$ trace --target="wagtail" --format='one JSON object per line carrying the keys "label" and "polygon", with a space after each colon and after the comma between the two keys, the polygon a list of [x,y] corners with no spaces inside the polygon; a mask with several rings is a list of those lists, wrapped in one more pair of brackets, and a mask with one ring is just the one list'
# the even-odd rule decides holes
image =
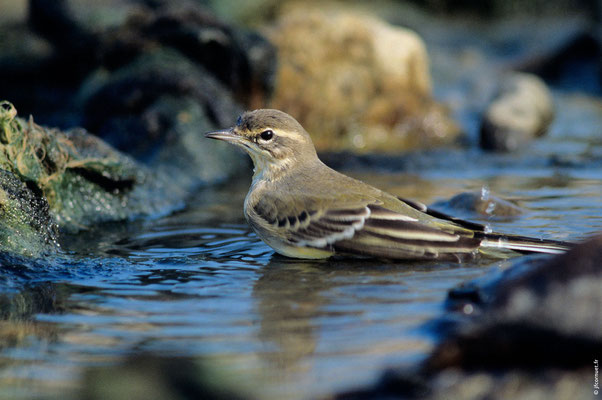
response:
{"label": "wagtail", "polygon": [[523,252],[560,253],[568,250],[569,244],[563,242],[492,233],[488,232],[483,225],[454,218],[431,209],[420,203],[403,199],[335,171],[327,166],[319,159],[309,134],[292,116],[277,110],[262,109],[243,113],[233,128],[207,133],[206,137],[225,141],[243,148],[254,161],[254,173],[251,186],[244,203],[244,214],[249,224],[259,237],[277,252],[288,257],[311,259],[321,259],[337,254],[399,259],[462,260],[498,249],[505,249]]}

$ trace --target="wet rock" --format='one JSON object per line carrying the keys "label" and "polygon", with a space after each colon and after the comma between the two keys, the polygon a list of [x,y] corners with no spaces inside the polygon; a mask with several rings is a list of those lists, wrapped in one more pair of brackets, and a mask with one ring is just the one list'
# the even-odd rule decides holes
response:
{"label": "wet rock", "polygon": [[85,107],[85,124],[119,150],[127,152],[160,174],[169,175],[171,180],[189,191],[204,183],[211,183],[222,180],[245,168],[247,160],[237,152],[220,143],[203,140],[202,133],[232,124],[235,116],[242,112],[241,107],[235,102],[227,89],[210,75],[177,52],[160,50],[143,55],[126,66],[107,76],[99,73],[89,80],[80,95]]}
{"label": "wet rock", "polygon": [[[274,47],[265,39],[256,33],[232,27],[218,20],[198,2],[185,0],[144,2],[131,0],[112,0],[100,2],[89,0],[31,0],[30,21],[40,35],[51,43],[63,69],[56,74],[66,74],[76,87],[63,103],[62,111],[54,110],[52,121],[63,127],[81,126],[161,173],[169,175],[187,190],[193,190],[204,184],[218,182],[247,168],[246,160],[235,150],[218,143],[207,143],[201,133],[231,125],[244,109],[263,107],[272,88],[276,61]],[[67,116],[73,112],[79,120]]]}
{"label": "wet rock", "polygon": [[[102,222],[129,219],[145,215],[151,215],[168,212],[178,206],[186,192],[166,179],[162,179],[129,157],[115,150],[98,138],[79,128],[65,132],[36,125],[31,117],[28,122],[16,117],[16,110],[12,104],[4,101],[0,103],[0,167],[25,184],[37,201],[29,202],[37,206],[33,217],[37,221],[29,223],[39,227],[34,233],[44,229],[50,219],[44,212],[47,203],[50,215],[63,230],[73,232]],[[48,233],[41,236],[40,240],[51,242],[56,238]],[[28,221],[25,216],[18,216],[17,221]],[[6,186],[5,191],[11,191],[10,186]]]}
{"label": "wet rock", "polygon": [[516,151],[535,138],[544,135],[553,119],[554,113],[554,108],[551,94],[542,80],[536,76],[522,73],[514,73],[503,80],[493,101],[488,107],[481,122],[480,135],[480,146],[486,150],[505,151]]}
{"label": "wet rock", "polygon": [[431,207],[435,209],[448,210],[453,210],[455,216],[459,212],[469,216],[476,215],[492,218],[509,218],[518,216],[523,214],[524,212],[519,206],[507,200],[498,197],[492,194],[489,190],[485,188],[478,192],[466,192],[456,195],[450,199],[434,203]]}
{"label": "wet rock", "polygon": [[458,138],[460,131],[443,107],[432,99],[428,60],[424,43],[416,34],[406,29],[389,25],[379,19],[333,9],[321,10],[301,8],[284,13],[267,34],[278,49],[279,68],[271,107],[281,109],[295,116],[312,135],[318,150],[378,150],[393,151],[450,144]]}
{"label": "wet rock", "polygon": [[37,195],[11,172],[0,168],[0,251],[22,254],[34,257],[38,257],[46,253],[52,253],[59,250],[58,239],[58,226],[50,214],[47,200]]}
{"label": "wet rock", "polygon": [[114,0],[99,2],[91,0],[32,0],[30,7],[30,21],[37,31],[50,40],[65,57],[77,53],[77,58],[68,64],[72,69],[90,71],[100,64],[112,70],[122,67],[150,49],[169,48],[179,51],[195,64],[201,66],[235,94],[236,98],[249,106],[258,107],[264,102],[264,98],[271,90],[275,64],[274,48],[258,34],[233,28],[216,19],[211,13],[197,2],[187,0],[142,2],[133,0]]}
{"label": "wet rock", "polygon": [[[602,235],[598,235],[574,248],[568,252],[550,259],[526,259],[503,272],[500,277],[483,286],[478,283],[469,283],[460,288],[450,292],[450,301],[455,304],[454,308],[461,308],[468,303],[481,314],[480,318],[481,330],[489,330],[489,337],[485,341],[500,336],[500,343],[504,343],[503,337],[509,337],[516,333],[509,329],[496,331],[500,324],[515,326],[518,333],[541,332],[535,337],[524,336],[524,340],[532,340],[541,342],[513,356],[511,362],[520,363],[523,359],[526,364],[534,353],[539,351],[543,354],[535,362],[564,365],[568,365],[588,358],[577,348],[579,343],[602,344],[602,335],[595,321],[599,314],[602,301],[602,268],[598,261],[602,255]],[[571,346],[569,350],[558,349],[554,352],[548,352],[543,342],[557,340],[573,341],[576,347]],[[489,350],[499,357],[486,359],[499,365],[509,356],[498,348]],[[462,361],[467,363],[486,362],[482,357],[480,361]],[[433,364],[445,364],[442,358]],[[513,345],[521,346],[518,338]]]}
{"label": "wet rock", "polygon": [[[124,25],[107,40],[107,60],[115,48],[121,49],[128,46],[127,38],[135,38],[134,43],[139,42],[138,52],[143,52],[153,44],[175,49],[206,70],[232,92],[237,100],[251,108],[258,108],[265,104],[265,98],[272,90],[276,59],[275,50],[271,44],[257,33],[241,30],[225,24],[217,19],[197,2],[181,0],[177,2],[163,0],[156,3],[144,17]],[[131,50],[137,47],[129,45]]]}
{"label": "wet rock", "polygon": [[592,380],[594,359],[602,346],[602,333],[599,328],[600,308],[602,301],[602,268],[599,261],[602,256],[602,235],[598,235],[560,256],[531,258],[521,262],[503,272],[499,278],[488,281],[486,285],[475,282],[450,292],[450,307],[461,311],[451,335],[436,347],[432,354],[418,368],[389,371],[375,387],[342,394],[338,399],[382,399],[405,398],[440,399],[479,399],[492,397],[499,398],[532,399],[562,398],[589,399],[593,395]]}

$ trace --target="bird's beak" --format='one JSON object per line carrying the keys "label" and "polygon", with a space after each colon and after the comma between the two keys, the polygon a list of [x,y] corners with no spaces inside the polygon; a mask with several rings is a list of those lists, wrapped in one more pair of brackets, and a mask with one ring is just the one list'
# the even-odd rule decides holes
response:
{"label": "bird's beak", "polygon": [[240,136],[234,133],[232,129],[228,129],[226,130],[215,131],[211,132],[205,133],[205,137],[208,138],[226,141],[229,142],[235,142],[240,140]]}

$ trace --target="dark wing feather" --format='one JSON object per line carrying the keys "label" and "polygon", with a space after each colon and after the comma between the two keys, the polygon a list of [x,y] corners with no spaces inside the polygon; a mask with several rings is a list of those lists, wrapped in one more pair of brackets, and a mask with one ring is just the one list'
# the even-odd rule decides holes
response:
{"label": "dark wing feather", "polygon": [[396,197],[401,201],[411,207],[417,210],[426,214],[434,217],[438,219],[449,221],[453,223],[468,229],[481,232],[483,232],[487,229],[484,225],[454,217],[444,213],[437,210],[431,209],[429,207],[422,203],[412,200],[405,199],[400,197]]}
{"label": "dark wing feather", "polygon": [[279,216],[277,224],[292,246],[309,247],[347,253],[402,259],[421,259],[446,258],[457,259],[456,253],[471,254],[478,246],[480,240],[468,235],[465,229],[460,228],[458,233],[445,231],[422,223],[416,219],[374,204],[370,204],[365,206],[327,210],[318,212],[312,210],[304,211],[294,216]]}
{"label": "dark wing feather", "polygon": [[459,229],[458,232],[448,232],[425,224],[413,219],[379,206],[370,205],[371,215],[366,220],[363,227],[353,238],[337,242],[334,247],[335,250],[344,252],[389,258],[422,259],[444,259],[459,260],[466,257],[472,257],[480,243],[480,239],[474,238],[463,229]]}

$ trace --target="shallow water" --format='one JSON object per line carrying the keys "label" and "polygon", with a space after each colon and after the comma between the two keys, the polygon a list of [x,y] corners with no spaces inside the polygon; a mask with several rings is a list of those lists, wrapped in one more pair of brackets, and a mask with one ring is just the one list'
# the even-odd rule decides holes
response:
{"label": "shallow water", "polygon": [[[261,398],[305,399],[372,382],[387,367],[412,364],[424,357],[437,338],[437,332],[429,329],[427,322],[441,315],[447,291],[459,283],[510,265],[508,260],[479,260],[463,264],[429,262],[397,263],[374,260],[335,260],[303,263],[277,256],[250,232],[242,217],[242,202],[250,182],[246,176],[236,182],[197,193],[186,210],[159,220],[111,226],[71,238],[63,246],[72,252],[60,258],[32,263],[3,260],[1,297],[3,308],[0,329],[0,398],[76,397],[82,374],[88,367],[116,363],[130,353],[145,352],[154,354],[199,357],[227,372],[233,382]],[[399,165],[386,158],[347,160],[341,163],[352,166],[363,163],[362,169],[350,168],[349,173],[401,196],[431,203],[463,191],[486,190],[517,202],[526,212],[519,217],[491,218],[460,210],[443,210],[485,223],[497,231],[576,241],[602,229],[602,168],[600,142],[551,137],[522,155],[491,156],[474,151],[444,151],[407,156]]]}

